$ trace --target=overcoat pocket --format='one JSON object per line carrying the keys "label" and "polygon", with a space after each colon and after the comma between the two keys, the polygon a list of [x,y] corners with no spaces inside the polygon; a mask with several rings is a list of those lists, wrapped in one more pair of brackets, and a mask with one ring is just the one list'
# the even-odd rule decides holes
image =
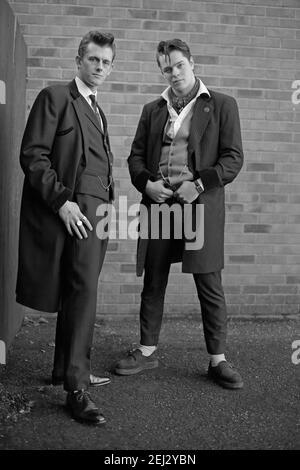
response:
{"label": "overcoat pocket", "polygon": [[57,136],[62,136],[67,134],[71,132],[74,128],[73,126],[72,126],[68,128],[63,130],[58,130],[56,133]]}

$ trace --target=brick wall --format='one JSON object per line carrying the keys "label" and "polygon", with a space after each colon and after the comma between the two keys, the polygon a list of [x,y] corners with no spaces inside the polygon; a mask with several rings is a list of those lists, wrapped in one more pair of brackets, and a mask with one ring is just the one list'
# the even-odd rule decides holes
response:
{"label": "brick wall", "polygon": [[[180,37],[190,44],[197,65],[196,72],[209,87],[234,96],[237,100],[240,108],[245,156],[245,165],[237,180],[226,189],[227,214],[224,281],[229,313],[233,315],[299,315],[300,252],[300,109],[297,78],[300,81],[300,0],[228,0],[218,1],[159,0],[9,0],[18,17],[28,48],[28,79],[27,100],[28,110],[38,91],[43,87],[58,81],[68,81],[74,77],[74,59],[79,40],[89,29],[101,29],[115,33],[118,48],[114,71],[103,87],[101,103],[108,117],[115,162],[118,195],[128,195],[130,202],[138,202],[138,194],[130,184],[126,160],[143,104],[156,98],[165,87],[156,65],[154,51],[159,40]],[[136,241],[111,240],[99,288],[98,312],[114,314],[138,314],[142,279],[136,278],[134,270]],[[180,274],[180,265],[172,267],[166,300],[166,313],[173,314],[197,313],[199,308],[191,276]]]}

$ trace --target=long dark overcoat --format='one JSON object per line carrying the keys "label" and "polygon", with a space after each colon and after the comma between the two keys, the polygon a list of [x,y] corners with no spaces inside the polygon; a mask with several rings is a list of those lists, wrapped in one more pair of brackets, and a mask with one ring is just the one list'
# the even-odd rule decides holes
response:
{"label": "long dark overcoat", "polygon": [[[243,155],[239,115],[236,101],[233,97],[209,90],[210,96],[203,94],[197,98],[194,108],[188,145],[188,155],[189,167],[194,169],[196,178],[201,177],[205,190],[199,197],[197,202],[204,205],[204,244],[200,250],[190,250],[184,249],[182,253],[173,253],[172,262],[182,261],[182,272],[203,273],[218,271],[224,267],[224,239],[225,207],[224,186],[234,180],[243,165]],[[130,174],[133,185],[143,194],[142,203],[149,206],[150,202],[145,193],[145,187],[148,179],[155,180],[158,172],[162,144],[163,132],[168,115],[167,104],[162,97],[144,106],[128,160]],[[147,248],[148,240],[140,238],[138,242],[137,259],[137,275],[142,276]]]}
{"label": "long dark overcoat", "polygon": [[[62,283],[64,275],[62,268],[62,256],[65,240],[68,235],[66,229],[57,212],[61,205],[68,200],[72,200],[75,186],[87,163],[88,149],[88,134],[85,114],[79,101],[81,96],[78,91],[75,80],[66,85],[58,85],[47,87],[40,92],[32,107],[27,123],[21,146],[20,162],[25,175],[21,205],[19,247],[19,261],[16,294],[18,302],[32,308],[52,312],[56,312],[59,308]],[[99,108],[108,145],[107,122],[103,113]],[[112,159],[110,151],[108,156]]]}

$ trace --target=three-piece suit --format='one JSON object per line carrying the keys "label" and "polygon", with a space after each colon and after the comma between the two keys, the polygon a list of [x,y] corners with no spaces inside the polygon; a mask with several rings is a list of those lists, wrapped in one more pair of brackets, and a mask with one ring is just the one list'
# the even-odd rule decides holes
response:
{"label": "three-piece suit", "polygon": [[[64,378],[64,388],[68,391],[88,388],[90,372],[90,356],[96,309],[98,279],[104,259],[107,245],[107,237],[98,238],[96,234],[97,217],[96,211],[99,204],[108,204],[113,198],[112,157],[107,130],[107,121],[99,106],[100,119],[79,92],[75,80],[66,85],[56,85],[45,88],[40,92],[31,109],[21,145],[20,162],[25,175],[21,204],[18,273],[16,293],[18,302],[34,309],[50,312],[58,312],[53,376]],[[93,227],[93,231],[87,230],[88,238],[80,240],[74,235],[70,235],[58,213],[59,208],[68,200],[76,202]]]}

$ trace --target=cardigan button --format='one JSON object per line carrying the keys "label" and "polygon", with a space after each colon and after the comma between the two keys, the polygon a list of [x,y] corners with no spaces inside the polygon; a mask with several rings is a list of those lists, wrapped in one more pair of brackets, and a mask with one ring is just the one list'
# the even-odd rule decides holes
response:
{"label": "cardigan button", "polygon": [[210,108],[206,106],[205,108],[204,106],[204,112],[208,113],[210,110]]}

